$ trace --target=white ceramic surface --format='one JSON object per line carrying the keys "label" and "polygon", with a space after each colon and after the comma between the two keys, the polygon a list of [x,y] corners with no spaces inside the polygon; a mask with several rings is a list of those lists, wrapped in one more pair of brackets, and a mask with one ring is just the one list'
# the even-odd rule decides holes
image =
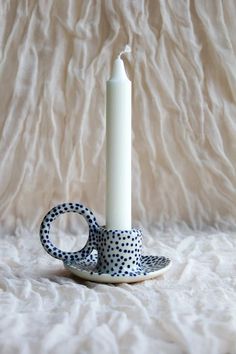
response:
{"label": "white ceramic surface", "polygon": [[171,261],[167,257],[151,256],[141,256],[141,271],[140,271],[133,275],[127,274],[127,276],[112,276],[111,274],[99,273],[96,267],[97,265],[97,254],[95,250],[91,255],[84,260],[80,261],[67,263],[65,261],[64,264],[65,268],[69,270],[70,272],[83,279],[96,282],[105,283],[131,283],[138,282],[154,278],[161,275],[167,271],[171,266]]}

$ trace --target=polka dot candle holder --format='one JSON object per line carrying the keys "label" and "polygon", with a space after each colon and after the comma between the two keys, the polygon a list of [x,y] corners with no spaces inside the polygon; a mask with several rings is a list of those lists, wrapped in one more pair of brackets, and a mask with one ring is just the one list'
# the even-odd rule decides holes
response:
{"label": "polka dot candle holder", "polygon": [[[40,238],[42,245],[48,254],[55,258],[62,260],[66,268],[79,277],[88,280],[107,283],[119,283],[124,282],[128,283],[140,281],[158,276],[168,270],[171,264],[170,259],[162,256],[146,256],[142,255],[142,230],[134,228],[130,230],[109,230],[104,226],[99,226],[95,217],[91,210],[79,203],[63,203],[51,209],[46,215],[41,223],[40,232]],[[85,246],[80,250],[76,252],[66,252],[56,247],[50,240],[50,228],[52,223],[58,216],[68,212],[73,212],[82,215],[88,223],[89,229],[88,239]]]}

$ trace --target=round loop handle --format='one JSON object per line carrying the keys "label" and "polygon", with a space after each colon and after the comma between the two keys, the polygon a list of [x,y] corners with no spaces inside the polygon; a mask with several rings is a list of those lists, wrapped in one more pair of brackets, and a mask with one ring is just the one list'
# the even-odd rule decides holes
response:
{"label": "round loop handle", "polygon": [[[53,257],[61,260],[65,262],[71,262],[83,259],[87,257],[93,250],[97,248],[97,234],[96,230],[100,227],[99,226],[95,217],[91,210],[81,204],[75,203],[63,203],[52,208],[45,216],[41,224],[40,229],[40,238],[42,245],[48,254],[49,254]],[[60,215],[68,212],[72,212],[77,213],[83,216],[87,222],[89,227],[89,236],[86,244],[81,250],[74,252],[66,252],[61,250],[54,245],[51,241],[49,236],[50,232],[51,223]]]}

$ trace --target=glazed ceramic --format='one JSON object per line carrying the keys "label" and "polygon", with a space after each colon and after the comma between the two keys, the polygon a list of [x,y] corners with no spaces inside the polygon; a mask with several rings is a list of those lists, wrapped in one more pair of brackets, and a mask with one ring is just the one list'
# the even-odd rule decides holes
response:
{"label": "glazed ceramic", "polygon": [[[44,218],[41,224],[40,231],[40,236],[41,242],[45,250],[53,257],[62,260],[66,268],[75,274],[83,278],[100,282],[133,282],[155,277],[168,269],[170,265],[170,261],[167,257],[149,256],[142,256],[142,233],[140,229],[122,230],[109,230],[103,226],[99,226],[95,217],[90,209],[78,203],[63,203],[51,209]],[[76,252],[66,252],[56,247],[50,240],[50,231],[51,223],[60,215],[69,212],[73,212],[82,215],[88,223],[89,229],[88,239],[85,246],[80,250]]]}

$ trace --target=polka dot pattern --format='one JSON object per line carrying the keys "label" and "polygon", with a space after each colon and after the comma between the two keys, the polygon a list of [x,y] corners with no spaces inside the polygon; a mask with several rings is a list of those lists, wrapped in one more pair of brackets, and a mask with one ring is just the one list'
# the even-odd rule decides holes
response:
{"label": "polka dot pattern", "polygon": [[[99,226],[94,215],[91,210],[90,210],[81,204],[75,203],[63,203],[51,209],[44,218],[41,224],[40,229],[40,238],[42,245],[48,254],[49,254],[53,257],[61,260],[65,262],[72,261],[76,261],[84,259],[89,256],[93,250],[97,248],[97,231]],[[88,240],[84,248],[76,252],[65,252],[56,247],[51,241],[49,236],[50,232],[51,223],[60,215],[68,212],[72,212],[77,213],[83,216],[87,222],[89,226],[89,235]]]}
{"label": "polka dot pattern", "polygon": [[[98,268],[98,256],[96,251],[93,251],[86,259],[76,262],[65,263],[65,266],[72,271],[75,270],[75,274],[78,270],[82,278],[93,280],[93,278],[99,280],[99,277],[102,277],[104,275],[109,276],[108,282],[113,282],[112,279],[127,278],[133,279],[148,275],[151,273],[158,272],[166,268],[170,265],[170,259],[163,256],[141,255],[140,260],[140,266],[135,269],[136,270],[132,269],[127,275],[124,271],[122,275],[118,272],[105,273],[101,272]],[[103,280],[106,282],[106,279]]]}
{"label": "polka dot pattern", "polygon": [[[154,271],[167,267],[170,262],[168,258],[164,257],[150,256],[142,256],[142,233],[140,229],[122,230],[109,230],[104,227],[99,226],[92,211],[81,204],[75,203],[63,203],[51,209],[44,218],[41,224],[40,231],[40,240],[45,250],[53,257],[62,260],[66,266],[77,269],[81,269],[85,272],[89,272],[90,276],[97,275],[108,275],[115,278],[122,278],[144,276]],[[65,252],[56,247],[51,241],[49,235],[52,222],[61,215],[70,212],[78,213],[83,216],[87,222],[89,227],[89,234],[87,243],[82,249],[76,252]]]}
{"label": "polka dot pattern", "polygon": [[97,270],[99,274],[104,273],[108,273],[114,276],[125,276],[130,275],[137,272],[141,270],[141,263],[140,261],[142,245],[142,234],[141,230],[137,229],[127,230],[108,230],[104,227],[100,227],[97,231],[98,235],[98,245],[97,243],[98,257]]}

